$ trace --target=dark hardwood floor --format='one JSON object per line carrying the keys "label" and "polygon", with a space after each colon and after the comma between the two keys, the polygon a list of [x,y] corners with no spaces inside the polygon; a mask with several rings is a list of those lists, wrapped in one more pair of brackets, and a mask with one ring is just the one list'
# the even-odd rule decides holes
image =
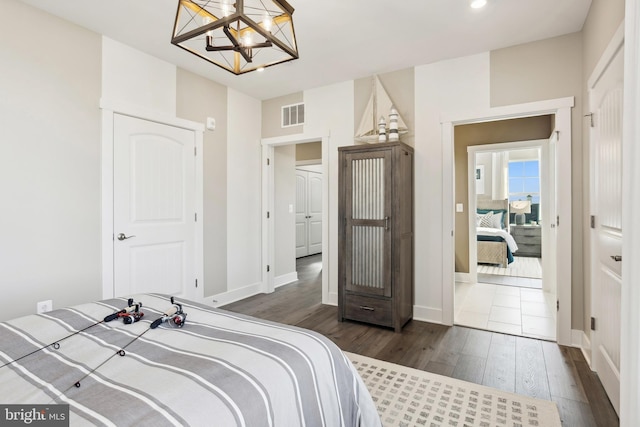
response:
{"label": "dark hardwood floor", "polygon": [[321,305],[321,254],[298,259],[298,281],[279,288],[272,294],[262,294],[222,307],[228,310],[317,331],[331,339],[343,350],[520,394],[554,401],[558,407],[563,426],[580,427],[598,426],[609,427],[620,425],[618,419],[596,374],[591,371],[579,349],[560,346],[555,343],[456,326],[451,327],[411,320],[399,334],[389,329],[348,321],[342,323],[337,321],[337,306]]}

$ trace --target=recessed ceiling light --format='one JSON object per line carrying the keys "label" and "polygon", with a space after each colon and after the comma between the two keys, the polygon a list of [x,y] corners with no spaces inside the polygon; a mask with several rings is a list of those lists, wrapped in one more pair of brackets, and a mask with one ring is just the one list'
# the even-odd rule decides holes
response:
{"label": "recessed ceiling light", "polygon": [[487,3],[487,0],[472,0],[471,5],[472,8],[477,9],[484,7]]}
{"label": "recessed ceiling light", "polygon": [[262,72],[264,71],[264,67],[259,67],[255,70],[258,72]]}

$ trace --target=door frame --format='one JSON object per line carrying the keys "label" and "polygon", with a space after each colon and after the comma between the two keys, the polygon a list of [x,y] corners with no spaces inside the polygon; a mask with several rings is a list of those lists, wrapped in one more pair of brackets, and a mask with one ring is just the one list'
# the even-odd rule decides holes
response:
{"label": "door frame", "polygon": [[[571,166],[571,143],[572,139],[571,112],[575,102],[574,96],[549,100],[491,108],[482,111],[444,115],[441,119],[441,137],[443,150],[442,219],[443,263],[442,267],[443,287],[442,316],[444,325],[453,325],[454,315],[455,271],[455,245],[454,236],[455,224],[454,127],[458,125],[553,114],[559,139],[557,163]],[[559,307],[557,318],[558,326],[557,343],[563,345],[572,345],[571,314],[571,263],[557,263],[558,282],[557,296]],[[562,225],[557,227],[558,253],[571,260],[571,226],[571,167],[563,169],[564,177],[558,177],[558,202],[556,209]]]}
{"label": "door frame", "polygon": [[200,220],[195,223],[194,273],[198,281],[198,286],[191,294],[196,301],[204,301],[204,262],[203,239],[204,235],[203,212],[203,150],[203,142],[204,124],[157,112],[153,112],[125,103],[114,103],[101,99],[100,104],[102,124],[101,143],[101,234],[102,256],[102,299],[117,297],[115,293],[114,272],[114,216],[113,212],[114,196],[113,180],[114,176],[114,158],[113,154],[114,144],[114,116],[118,114],[193,131],[195,136],[195,142],[196,150],[200,155],[195,156],[195,208]]}
{"label": "door frame", "polygon": [[[636,122],[640,109],[640,83],[638,77],[640,69],[640,5],[634,1],[627,1],[625,5],[625,65],[624,78],[625,84],[623,122],[623,201],[622,220],[624,233],[627,238],[623,240],[622,255],[624,260],[640,259],[640,227],[635,217],[640,210],[640,185],[624,185],[638,181],[639,173],[637,167],[640,162],[640,149],[637,143],[640,139],[640,125]],[[623,281],[621,315],[621,355],[620,426],[631,426],[640,419],[640,405],[637,404],[640,397],[640,337],[637,332],[640,328],[640,312],[637,308],[640,303],[640,289],[634,281],[640,278],[640,263],[623,262],[622,269]]]}
{"label": "door frame", "polygon": [[[536,148],[541,150],[541,156],[540,160],[541,168],[541,177],[548,173],[548,162],[544,161],[542,152],[544,140],[528,140],[526,141],[518,141],[470,146],[467,148],[468,160],[468,208],[469,238],[469,278],[472,283],[477,283],[477,246],[471,243],[477,241],[477,232],[475,222],[475,214],[477,207],[477,201],[475,171],[475,165],[476,155],[480,153],[492,153],[498,151],[511,151],[522,150],[530,148],[534,149]],[[541,192],[546,199],[554,196],[546,185],[541,185]],[[544,272],[545,258],[543,255],[543,270]]]}
{"label": "door frame", "polygon": [[322,199],[323,222],[322,227],[322,304],[331,304],[329,293],[329,278],[330,274],[329,251],[329,179],[325,179],[329,177],[329,132],[323,135],[311,134],[306,133],[266,138],[261,138],[262,154],[262,266],[262,292],[271,293],[275,290],[274,281],[275,272],[274,265],[275,241],[275,225],[272,217],[268,212],[274,212],[275,198],[274,168],[271,162],[274,157],[274,149],[278,146],[297,144],[321,141],[323,182]]}

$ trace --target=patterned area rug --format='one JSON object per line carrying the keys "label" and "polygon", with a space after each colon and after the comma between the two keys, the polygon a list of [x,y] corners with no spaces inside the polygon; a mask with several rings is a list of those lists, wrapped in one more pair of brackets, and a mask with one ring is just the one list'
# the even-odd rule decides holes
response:
{"label": "patterned area rug", "polygon": [[492,265],[478,264],[477,272],[480,274],[486,274],[507,276],[524,277],[542,279],[542,272],[541,259],[529,257],[520,257],[514,256],[514,260],[507,268],[503,268]]}
{"label": "patterned area rug", "polygon": [[561,427],[559,414],[555,403],[506,392],[480,385],[390,363],[351,353],[346,353],[360,374],[372,396],[385,427],[398,426],[404,427],[423,426],[436,427],[453,426],[464,427],[469,426],[492,427],[496,426],[525,427],[534,426]]}

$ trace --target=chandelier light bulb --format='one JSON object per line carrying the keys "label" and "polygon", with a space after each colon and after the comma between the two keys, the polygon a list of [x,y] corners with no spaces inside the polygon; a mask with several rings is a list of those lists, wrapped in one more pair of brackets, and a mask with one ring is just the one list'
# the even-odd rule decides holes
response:
{"label": "chandelier light bulb", "polygon": [[472,8],[477,9],[484,7],[487,3],[487,0],[472,0],[471,5]]}
{"label": "chandelier light bulb", "polygon": [[253,44],[253,42],[252,37],[250,33],[246,33],[243,38],[243,45],[249,47]]}
{"label": "chandelier light bulb", "polygon": [[271,32],[273,21],[271,17],[267,14],[264,19],[263,22],[263,26],[266,31]]}

